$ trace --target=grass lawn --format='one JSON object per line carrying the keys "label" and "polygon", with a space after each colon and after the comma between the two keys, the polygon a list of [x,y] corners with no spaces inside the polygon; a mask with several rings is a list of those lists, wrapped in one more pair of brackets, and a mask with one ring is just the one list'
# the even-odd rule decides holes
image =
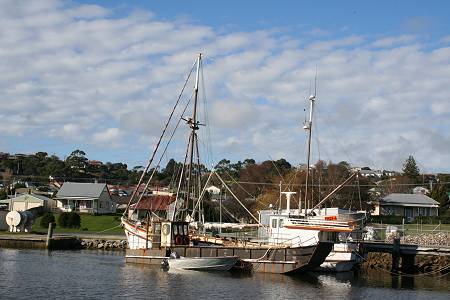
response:
{"label": "grass lawn", "polygon": [[[79,229],[67,228],[62,228],[57,225],[54,231],[56,233],[75,233],[79,232],[84,233],[93,233],[116,234],[124,234],[123,230],[120,226],[120,220],[121,214],[101,215],[80,214],[81,220],[81,226]],[[40,222],[41,216],[35,220],[32,229],[34,232],[45,233],[47,232],[47,228],[40,227]],[[59,215],[59,214],[54,214],[57,224]]]}

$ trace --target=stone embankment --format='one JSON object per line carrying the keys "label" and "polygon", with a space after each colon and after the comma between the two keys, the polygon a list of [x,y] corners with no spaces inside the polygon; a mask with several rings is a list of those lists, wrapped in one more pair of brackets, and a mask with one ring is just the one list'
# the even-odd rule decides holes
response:
{"label": "stone embankment", "polygon": [[125,250],[127,247],[127,241],[125,240],[114,240],[92,239],[82,239],[81,242],[81,247],[84,249],[89,249],[110,250]]}
{"label": "stone embankment", "polygon": [[[423,246],[428,245],[450,246],[450,233],[439,232],[441,233],[427,234],[423,234],[407,235],[399,237],[402,244],[406,244],[423,245]],[[392,242],[396,236],[395,234],[390,234],[387,239],[386,238],[387,242]]]}
{"label": "stone embankment", "polygon": [[[450,271],[450,256],[433,256],[417,255],[415,258],[413,273],[423,273],[439,275],[442,274],[448,274]],[[383,253],[369,253],[367,257],[361,266],[363,270],[378,270],[382,269],[388,271],[390,271],[392,267],[392,258],[391,254]]]}

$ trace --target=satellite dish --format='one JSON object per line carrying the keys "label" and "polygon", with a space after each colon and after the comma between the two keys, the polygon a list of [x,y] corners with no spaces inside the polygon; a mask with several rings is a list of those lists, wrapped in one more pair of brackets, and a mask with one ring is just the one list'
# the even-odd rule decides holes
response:
{"label": "satellite dish", "polygon": [[6,223],[10,226],[17,226],[20,224],[21,220],[21,214],[17,211],[10,211],[6,216]]}

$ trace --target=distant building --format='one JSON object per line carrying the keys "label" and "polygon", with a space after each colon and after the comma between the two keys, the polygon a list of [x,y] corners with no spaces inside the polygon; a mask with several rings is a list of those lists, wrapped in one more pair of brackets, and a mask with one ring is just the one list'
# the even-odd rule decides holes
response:
{"label": "distant building", "polygon": [[413,193],[415,194],[419,194],[428,195],[430,194],[429,190],[423,187],[419,186],[413,189]]}
{"label": "distant building", "polygon": [[216,195],[220,194],[221,190],[221,189],[217,187],[212,185],[213,186],[208,186],[210,187],[206,188],[206,192],[207,190],[210,194],[214,195]]}
{"label": "distant building", "polygon": [[4,200],[0,200],[0,204],[6,204],[9,211],[23,211],[38,207],[42,207],[42,211],[50,211],[53,206],[53,200],[49,198],[42,195],[32,194],[23,194]]}
{"label": "distant building", "polygon": [[108,189],[105,183],[83,183],[65,182],[56,195],[55,199],[57,202],[57,209],[63,211],[71,212],[72,211],[84,213],[100,214],[115,213],[116,211],[116,204],[112,199]]}
{"label": "distant building", "polygon": [[88,163],[89,165],[94,166],[101,166],[104,164],[100,161],[96,160],[89,160]]}
{"label": "distant building", "polygon": [[375,209],[372,215],[386,215],[403,216],[409,221],[413,220],[416,216],[437,216],[438,214],[439,203],[431,198],[423,194],[406,194],[394,193],[386,196],[375,203]]}

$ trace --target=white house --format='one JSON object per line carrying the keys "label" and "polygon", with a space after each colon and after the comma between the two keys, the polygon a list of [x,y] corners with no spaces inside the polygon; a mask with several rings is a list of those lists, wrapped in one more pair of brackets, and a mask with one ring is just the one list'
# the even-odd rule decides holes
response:
{"label": "white house", "polygon": [[220,194],[221,190],[221,189],[217,187],[212,185],[213,186],[208,186],[210,187],[206,188],[206,191],[213,195],[217,195]]}
{"label": "white house", "polygon": [[410,194],[392,193],[380,199],[373,204],[375,209],[372,215],[386,215],[403,216],[409,221],[413,219],[418,216],[437,216],[438,214],[439,203],[431,198],[425,195],[421,194]]}
{"label": "white house", "polygon": [[70,211],[85,213],[99,214],[116,213],[116,204],[112,199],[106,184],[104,183],[85,183],[65,182],[57,194],[55,198],[57,202],[57,208],[62,211],[72,212]]}

